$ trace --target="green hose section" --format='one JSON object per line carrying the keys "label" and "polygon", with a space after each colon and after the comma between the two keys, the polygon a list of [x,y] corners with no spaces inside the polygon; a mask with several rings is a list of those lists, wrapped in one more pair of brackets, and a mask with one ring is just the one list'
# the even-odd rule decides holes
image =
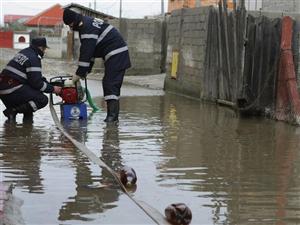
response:
{"label": "green hose section", "polygon": [[87,96],[87,100],[90,106],[93,110],[93,112],[101,111],[99,110],[101,109],[97,106],[95,104],[92,98],[88,89],[87,88],[83,88],[85,89],[84,91],[86,92]]}

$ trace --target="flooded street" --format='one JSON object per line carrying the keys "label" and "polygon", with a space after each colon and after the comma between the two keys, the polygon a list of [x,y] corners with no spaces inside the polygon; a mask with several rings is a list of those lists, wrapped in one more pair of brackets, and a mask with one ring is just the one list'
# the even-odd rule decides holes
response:
{"label": "flooded street", "polygon": [[[165,94],[159,90],[153,90],[135,86],[124,85],[122,91],[120,121],[119,126],[107,126],[103,121],[106,115],[99,81],[95,81],[88,84],[96,103],[102,110],[93,114],[89,108],[89,117],[87,121],[63,121],[63,125],[75,139],[83,143],[116,172],[123,165],[127,165],[135,169],[138,177],[137,188],[131,192],[135,199],[146,202],[163,214],[166,207],[172,203],[183,202],[191,208],[193,215],[192,224],[278,224],[285,225],[300,224],[300,128],[283,123],[260,118],[240,118],[232,110],[173,95]],[[33,225],[52,224],[155,224],[152,220],[121,191],[113,177],[105,170],[90,162],[55,126],[48,107],[36,112],[33,125],[22,123],[22,117],[18,116],[16,125],[5,123],[4,115],[0,114],[0,180],[14,183],[13,194],[24,201],[21,209],[25,223]],[[107,186],[103,188],[92,188],[97,182]],[[58,114],[60,108],[56,106]],[[0,107],[3,111],[2,102]]]}

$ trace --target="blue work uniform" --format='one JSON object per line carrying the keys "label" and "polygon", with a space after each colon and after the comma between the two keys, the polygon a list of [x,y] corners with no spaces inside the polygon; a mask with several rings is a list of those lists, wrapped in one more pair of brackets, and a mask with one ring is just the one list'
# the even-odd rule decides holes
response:
{"label": "blue work uniform", "polygon": [[38,54],[38,50],[35,46],[31,46],[22,50],[15,55],[13,59],[11,59],[7,65],[2,71],[0,75],[0,98],[7,108],[13,108],[22,104],[29,103],[33,111],[35,111],[46,106],[48,103],[48,98],[43,92],[47,93],[51,93],[54,91],[54,87],[42,76],[42,72],[41,61],[42,57]]}
{"label": "blue work uniform", "polygon": [[113,99],[118,100],[120,96],[120,91],[126,69],[130,68],[131,64],[127,45],[118,30],[111,25],[106,23],[101,19],[84,16],[82,18],[83,25],[80,27],[79,32],[81,45],[78,67],[76,74],[82,77],[86,77],[93,67],[95,58],[101,58],[104,60],[105,72],[102,82],[105,100],[109,100]]}

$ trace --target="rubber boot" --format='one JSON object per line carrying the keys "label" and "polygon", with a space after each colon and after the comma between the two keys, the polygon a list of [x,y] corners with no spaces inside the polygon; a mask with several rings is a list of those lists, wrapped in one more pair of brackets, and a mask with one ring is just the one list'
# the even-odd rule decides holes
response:
{"label": "rubber boot", "polygon": [[23,113],[23,122],[29,123],[33,123],[33,112],[26,112],[28,113]]}
{"label": "rubber boot", "polygon": [[8,108],[4,110],[3,113],[8,119],[8,120],[13,121],[15,121],[17,113],[14,108]]}
{"label": "rubber boot", "polygon": [[25,103],[25,104],[20,105],[13,108],[7,108],[7,109],[3,111],[4,115],[9,119],[7,120],[15,120],[17,113],[32,113],[33,111],[33,110],[29,103]]}
{"label": "rubber boot", "polygon": [[116,122],[118,121],[119,109],[119,101],[117,100],[108,100],[107,103],[107,115],[105,120],[103,121],[108,123],[111,122]]}

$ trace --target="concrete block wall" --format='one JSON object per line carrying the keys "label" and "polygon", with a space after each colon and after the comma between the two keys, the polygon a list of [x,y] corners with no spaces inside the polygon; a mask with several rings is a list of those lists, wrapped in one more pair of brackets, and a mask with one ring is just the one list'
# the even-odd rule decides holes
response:
{"label": "concrete block wall", "polygon": [[122,19],[121,21],[115,20],[109,21],[112,25],[118,28],[128,45],[132,66],[127,72],[127,74],[134,75],[145,75],[156,74],[161,73],[162,69],[161,67],[162,57],[163,22],[161,19]]}
{"label": "concrete block wall", "polygon": [[[165,90],[199,98],[202,97],[204,74],[204,63],[206,51],[207,36],[208,18],[211,7],[202,7],[200,8],[189,9],[185,8],[179,10],[173,11],[167,24],[167,60],[166,58],[167,75],[165,81]],[[177,75],[177,79],[172,79],[171,77],[172,59],[173,51],[178,51],[179,53]]]}
{"label": "concrete block wall", "polygon": [[299,10],[300,2],[299,0],[262,0],[262,10],[265,11],[290,12],[296,12]]}

